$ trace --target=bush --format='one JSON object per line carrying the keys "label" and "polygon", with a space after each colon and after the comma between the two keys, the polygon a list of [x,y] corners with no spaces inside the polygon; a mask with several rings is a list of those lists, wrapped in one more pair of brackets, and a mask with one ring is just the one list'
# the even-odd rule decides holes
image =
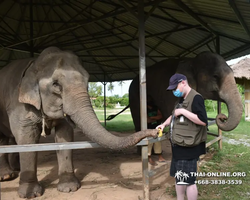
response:
{"label": "bush", "polygon": [[215,112],[217,108],[217,102],[215,101],[209,100],[205,100],[205,105],[207,113],[208,112]]}
{"label": "bush", "polygon": [[[118,103],[122,106],[127,106],[129,103],[128,94],[125,94],[122,98],[117,95],[112,96],[108,97],[106,97],[106,107],[109,108],[115,108],[116,104],[118,104]],[[104,106],[104,96],[100,96],[96,98],[97,99],[92,100],[92,105],[97,108],[103,108]]]}
{"label": "bush", "polygon": [[129,103],[129,99],[128,98],[124,98],[124,97],[120,99],[120,105],[123,106],[127,106]]}
{"label": "bush", "polygon": [[105,107],[113,109],[114,107],[115,109],[115,105],[117,104],[109,104]]}
{"label": "bush", "polygon": [[[205,100],[205,105],[207,113],[208,112],[217,112],[217,101],[209,100]],[[244,108],[244,87],[242,86],[237,84],[238,89],[241,96],[243,106]],[[225,114],[229,113],[228,112],[228,111],[227,107],[225,103],[221,103],[221,112]]]}
{"label": "bush", "polygon": [[97,97],[94,101],[93,100],[95,107],[100,108],[102,108],[104,105],[104,97],[102,96]]}

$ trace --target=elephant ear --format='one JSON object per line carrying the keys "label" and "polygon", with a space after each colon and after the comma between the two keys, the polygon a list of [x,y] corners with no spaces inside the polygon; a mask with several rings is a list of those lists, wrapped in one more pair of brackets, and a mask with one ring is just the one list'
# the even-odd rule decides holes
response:
{"label": "elephant ear", "polygon": [[26,70],[23,74],[22,79],[20,83],[19,90],[19,102],[29,104],[35,106],[39,111],[41,108],[41,100],[39,90],[39,88],[36,77],[36,69],[35,71],[33,62],[31,62],[26,69]]}

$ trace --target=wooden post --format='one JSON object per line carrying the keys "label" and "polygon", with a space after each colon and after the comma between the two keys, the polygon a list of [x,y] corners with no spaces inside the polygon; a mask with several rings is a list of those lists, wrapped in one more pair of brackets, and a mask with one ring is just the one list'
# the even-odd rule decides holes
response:
{"label": "wooden post", "polygon": [[[218,144],[220,151],[222,148],[222,132],[218,127],[218,136],[220,139],[218,140]],[[219,55],[220,53],[220,38],[218,35],[216,38],[216,51]],[[221,113],[221,103],[219,100],[217,103],[217,112],[218,114]]]}
{"label": "wooden post", "polygon": [[[144,1],[140,0],[138,4],[139,24],[139,63],[140,67],[139,71],[140,87],[140,110],[141,122],[140,120],[141,126],[141,130],[143,130],[147,129],[147,123],[146,96],[146,68],[145,47],[145,29],[144,8]],[[148,165],[148,146],[142,146],[142,155],[143,183],[143,199],[145,200],[149,200],[149,186]]]}
{"label": "wooden post", "polygon": [[151,199],[149,197],[149,177],[148,173],[149,175],[148,162],[148,145],[144,146],[142,146],[141,154],[143,155],[141,155],[142,161],[142,167],[143,171],[142,169],[143,181],[143,200],[147,200]]}
{"label": "wooden post", "polygon": [[[218,135],[220,136],[217,136],[221,139],[218,140],[218,144],[220,151],[222,148],[222,130],[218,128]],[[217,107],[218,114],[221,113],[221,102],[219,101],[218,100]]]}

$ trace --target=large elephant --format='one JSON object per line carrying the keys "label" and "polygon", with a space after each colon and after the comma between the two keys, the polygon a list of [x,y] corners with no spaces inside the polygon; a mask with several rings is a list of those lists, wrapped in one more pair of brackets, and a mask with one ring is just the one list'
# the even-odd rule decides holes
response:
{"label": "large elephant", "polygon": [[[243,108],[240,95],[235,81],[233,72],[222,57],[217,54],[209,52],[203,52],[192,59],[181,60],[174,59],[162,61],[146,69],[147,94],[153,97],[155,103],[163,114],[163,118],[165,119],[169,117],[174,107],[174,103],[178,100],[171,92],[166,90],[169,84],[170,77],[175,73],[180,73],[186,75],[190,86],[197,91],[206,99],[219,100],[227,104],[228,112],[228,118],[223,114],[217,115],[216,122],[219,128],[225,131],[229,131],[235,128],[241,120]],[[139,81],[137,76],[132,82],[129,89],[129,97],[130,107],[136,131],[140,130]]]}
{"label": "large elephant", "polygon": [[[73,129],[70,124],[73,123],[79,127],[85,134],[88,138],[104,147],[114,149],[122,149],[134,145],[143,138],[150,136],[157,137],[157,130],[147,130],[138,132],[126,137],[117,137],[106,131],[99,122],[92,108],[87,90],[89,75],[80,63],[78,57],[71,52],[62,51],[55,47],[49,47],[42,52],[38,58],[14,61],[0,71],[0,97],[0,145],[7,145],[11,141],[16,141],[18,145],[38,143],[42,132],[49,134],[51,129],[55,127],[55,142],[68,142],[73,141]],[[37,180],[37,153],[33,152],[20,153],[20,179],[18,192],[20,197],[25,198],[31,198],[42,195],[44,190]],[[58,190],[64,192],[76,191],[80,186],[80,184],[74,173],[71,150],[57,151],[59,168],[58,172],[59,176]],[[13,171],[10,165],[11,163],[6,154],[0,154],[0,180],[7,180],[13,178]]]}

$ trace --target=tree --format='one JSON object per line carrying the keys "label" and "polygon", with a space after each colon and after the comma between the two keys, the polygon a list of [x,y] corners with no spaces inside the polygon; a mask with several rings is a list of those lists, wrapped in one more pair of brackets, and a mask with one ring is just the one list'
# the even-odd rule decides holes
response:
{"label": "tree", "polygon": [[108,91],[112,92],[111,93],[111,95],[114,90],[114,86],[112,82],[110,82],[108,86]]}
{"label": "tree", "polygon": [[127,97],[125,97],[125,95],[121,98],[120,103],[120,105],[123,106],[127,106],[129,103],[129,98]]}
{"label": "tree", "polygon": [[88,91],[90,98],[96,98],[102,94],[102,86],[100,85],[98,86],[96,82],[89,82],[89,86]]}
{"label": "tree", "polygon": [[125,82],[123,81],[119,81],[118,85],[122,86],[121,87],[121,97],[122,95],[122,87]]}
{"label": "tree", "polygon": [[126,93],[121,97],[124,98],[129,98],[129,94],[127,93]]}

